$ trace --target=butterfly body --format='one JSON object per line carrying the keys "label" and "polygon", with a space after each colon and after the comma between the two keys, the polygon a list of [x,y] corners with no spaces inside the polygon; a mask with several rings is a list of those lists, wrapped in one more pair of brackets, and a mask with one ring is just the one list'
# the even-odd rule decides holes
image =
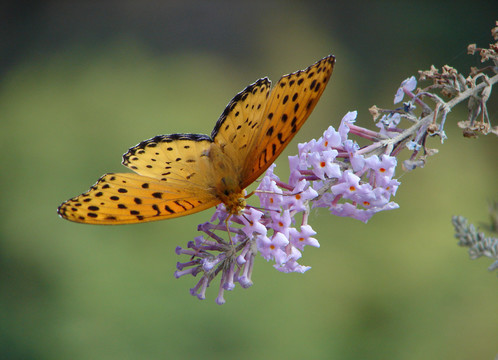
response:
{"label": "butterfly body", "polygon": [[165,219],[191,214],[211,207],[223,202],[229,214],[239,214],[246,205],[244,194],[244,189],[257,179],[273,162],[283,150],[301,127],[318,101],[330,77],[335,59],[329,55],[306,69],[282,77],[271,91],[271,83],[267,78],[263,78],[248,86],[231,100],[217,122],[210,136],[195,134],[180,134],[162,135],[146,140],[131,148],[123,156],[123,164],[135,172],[103,175],[89,191],[67,201],[58,208],[58,213],[64,218],[75,222],[98,224],[122,224]]}
{"label": "butterfly body", "polygon": [[211,169],[213,176],[216,180],[213,191],[218,199],[225,204],[227,211],[231,214],[239,214],[246,205],[245,198],[243,192],[244,188],[242,186],[243,182],[237,165],[232,159],[234,158],[225,153],[219,145],[213,142],[207,155],[210,159],[209,163],[213,165]]}

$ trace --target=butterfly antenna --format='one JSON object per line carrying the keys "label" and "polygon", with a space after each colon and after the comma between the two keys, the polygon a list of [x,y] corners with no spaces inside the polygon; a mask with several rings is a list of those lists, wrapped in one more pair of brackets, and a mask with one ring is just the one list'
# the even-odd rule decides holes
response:
{"label": "butterfly antenna", "polygon": [[[261,207],[251,206],[253,205],[248,205],[245,207],[250,208],[251,208],[262,211],[266,211],[270,212],[271,211],[275,211],[280,213],[282,211],[279,209],[270,209]],[[247,218],[246,219],[247,221]]]}
{"label": "butterfly antenna", "polygon": [[296,193],[277,193],[272,191],[260,190],[256,190],[252,192],[255,193],[262,193],[275,195],[286,196],[294,196],[302,193],[304,191],[300,191]]}

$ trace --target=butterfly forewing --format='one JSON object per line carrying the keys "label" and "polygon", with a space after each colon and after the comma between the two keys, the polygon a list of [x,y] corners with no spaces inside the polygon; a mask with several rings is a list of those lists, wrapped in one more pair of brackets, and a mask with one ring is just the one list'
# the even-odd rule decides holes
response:
{"label": "butterfly forewing", "polygon": [[270,90],[271,82],[266,78],[262,78],[247,87],[233,98],[227,106],[214,127],[212,134],[213,141],[220,146],[224,154],[231,159],[235,168],[230,170],[240,176],[246,161],[253,149],[249,146],[253,143],[254,138],[258,133],[258,129],[267,101]]}
{"label": "butterfly forewing", "polygon": [[166,186],[165,182],[150,177],[129,173],[105,174],[88,192],[67,201],[60,206],[58,211],[61,216],[72,221],[95,224],[118,224],[133,223],[165,219],[191,214],[214,206],[220,202],[213,194],[182,186],[170,185]]}
{"label": "butterfly forewing", "polygon": [[251,150],[244,162],[243,177],[244,181],[242,185],[244,188],[257,179],[276,159],[292,139],[311,113],[323,92],[332,73],[335,60],[333,56],[328,56],[304,70],[295,72],[281,78],[272,90],[269,96],[264,112],[260,121],[261,125],[250,146]]}

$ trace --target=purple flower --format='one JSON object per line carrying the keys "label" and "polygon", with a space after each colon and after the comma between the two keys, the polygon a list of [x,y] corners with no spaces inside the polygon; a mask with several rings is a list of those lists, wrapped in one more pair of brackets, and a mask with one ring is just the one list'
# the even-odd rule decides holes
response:
{"label": "purple flower", "polygon": [[406,79],[402,82],[395,95],[394,100],[394,104],[396,104],[402,101],[404,97],[405,93],[405,91],[411,91],[415,90],[417,85],[417,81],[415,77],[411,75],[411,77]]}
{"label": "purple flower", "polygon": [[302,153],[307,153],[311,151],[315,148],[316,144],[317,143],[315,139],[312,139],[312,140],[306,143],[302,143],[298,144],[298,151],[299,155],[304,154]]}
{"label": "purple flower", "polygon": [[307,210],[306,201],[310,200],[318,196],[318,194],[313,188],[309,186],[308,182],[304,180],[300,180],[297,184],[292,191],[292,195],[284,196],[282,201],[283,205],[293,211],[298,211],[298,212]]}
{"label": "purple flower", "polygon": [[303,249],[305,245],[308,245],[319,248],[320,246],[318,242],[315,238],[311,237],[317,234],[309,225],[302,225],[300,231],[294,228],[290,229],[289,234],[290,232],[290,241],[294,246],[300,250],[304,250]]}
{"label": "purple flower", "polygon": [[256,194],[259,198],[261,207],[265,209],[271,210],[276,209],[280,209],[280,204],[282,201],[282,189],[277,186],[275,181],[269,177],[265,176],[262,180],[257,190]]}
{"label": "purple flower", "polygon": [[323,180],[327,177],[328,178],[340,177],[341,173],[339,164],[333,163],[338,153],[337,150],[326,150],[319,153],[316,152],[311,154],[309,157],[309,164],[311,165],[313,173],[319,178]]}
{"label": "purple flower", "polygon": [[[368,152],[348,137],[352,134],[370,139],[377,137],[374,132],[354,125],[358,113],[354,110],[344,116],[337,131],[330,126],[319,139],[298,145],[298,155],[289,157],[290,174],[288,183],[282,182],[274,172],[275,165],[270,166],[255,192],[260,201],[259,209],[248,206],[239,215],[232,215],[226,225],[228,214],[223,204],[218,206],[210,222],[199,225],[198,229],[206,234],[188,243],[188,249],[177,248],[177,254],[190,256],[188,261],[177,264],[176,278],[186,275],[200,276],[200,280],[190,293],[204,300],[207,288],[215,277],[219,276],[220,283],[216,303],[221,304],[225,303],[224,292],[233,290],[238,282],[245,289],[253,284],[251,277],[256,254],[260,255],[268,261],[275,261],[274,267],[281,272],[306,272],[311,267],[298,264],[305,246],[320,247],[319,242],[314,237],[316,233],[308,223],[309,207],[326,207],[333,215],[350,217],[366,222],[377,212],[397,208],[397,204],[390,201],[400,183],[393,178],[397,161],[393,156],[368,156]],[[229,242],[217,233],[228,231]],[[393,115],[390,125],[397,124],[397,117]]]}
{"label": "purple flower", "polygon": [[271,238],[264,236],[258,236],[256,242],[258,250],[263,257],[267,260],[275,260],[277,264],[282,264],[286,262],[287,256],[283,249],[289,242],[287,238],[283,234],[276,232]]}
{"label": "purple flower", "polygon": [[421,149],[422,145],[412,140],[409,141],[408,141],[406,146],[408,150],[417,151],[419,151]]}
{"label": "purple flower", "polygon": [[357,111],[351,111],[353,112],[349,112],[342,118],[338,131],[341,137],[341,142],[343,143],[347,141],[348,140],[349,128],[348,124],[353,124],[356,120],[357,115]]}
{"label": "purple flower", "polygon": [[319,139],[317,143],[317,147],[322,147],[323,149],[322,151],[330,149],[334,149],[340,147],[342,142],[341,138],[341,134],[335,130],[331,125],[323,134],[322,138]]}
{"label": "purple flower", "polygon": [[247,237],[251,237],[253,234],[257,234],[266,235],[268,229],[259,221],[264,214],[260,211],[253,208],[249,208],[244,212],[244,216],[239,216],[240,221],[245,225],[242,229]]}
{"label": "purple flower", "polygon": [[272,228],[274,231],[282,233],[285,237],[289,237],[289,227],[291,223],[290,211],[286,209],[280,212],[272,212],[270,216],[272,221],[271,222],[268,226]]}
{"label": "purple flower", "polygon": [[275,264],[274,266],[278,271],[286,273],[294,272],[303,273],[310,269],[312,267],[300,265],[297,261],[302,255],[300,251],[294,246],[288,247],[288,252],[287,261],[283,264]]}
{"label": "purple flower", "polygon": [[391,179],[394,174],[395,168],[397,164],[397,161],[395,157],[384,155],[379,159],[379,156],[373,155],[366,159],[365,161],[368,168],[373,170],[375,174],[375,183],[379,186],[383,186],[386,184],[390,183]]}
{"label": "purple flower", "polygon": [[346,170],[343,175],[338,184],[331,187],[331,191],[335,196],[339,195],[345,198],[351,198],[356,197],[359,191],[364,192],[362,189],[366,186],[360,184],[361,179],[359,177],[349,170]]}

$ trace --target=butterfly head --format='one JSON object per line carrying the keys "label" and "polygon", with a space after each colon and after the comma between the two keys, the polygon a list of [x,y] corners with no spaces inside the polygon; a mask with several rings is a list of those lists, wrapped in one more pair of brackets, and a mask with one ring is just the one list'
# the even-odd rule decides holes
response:
{"label": "butterfly head", "polygon": [[222,201],[224,204],[228,213],[235,215],[240,214],[245,207],[246,203],[244,193],[239,184],[232,176],[227,175],[227,176],[222,177],[217,185],[216,194],[218,199]]}
{"label": "butterfly head", "polygon": [[224,200],[223,198],[223,203],[224,203],[228,213],[235,215],[240,215],[242,211],[246,206],[246,201],[243,194],[241,193],[230,193]]}

